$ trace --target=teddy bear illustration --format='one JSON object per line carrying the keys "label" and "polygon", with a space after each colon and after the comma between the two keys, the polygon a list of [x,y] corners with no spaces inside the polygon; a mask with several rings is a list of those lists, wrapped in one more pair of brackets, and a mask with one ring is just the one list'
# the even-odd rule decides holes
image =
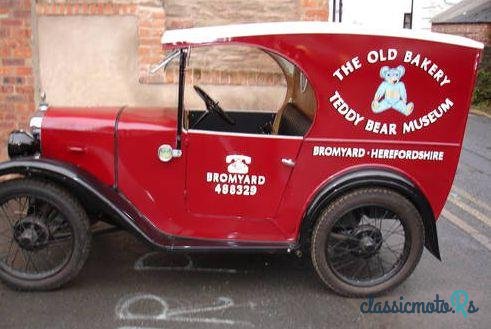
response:
{"label": "teddy bear illustration", "polygon": [[375,113],[380,113],[391,108],[407,116],[411,114],[414,108],[414,104],[411,102],[407,103],[407,94],[405,86],[400,80],[405,73],[405,68],[400,64],[397,68],[390,68],[387,66],[383,66],[380,71],[380,77],[385,80],[378,87],[371,105],[372,111]]}

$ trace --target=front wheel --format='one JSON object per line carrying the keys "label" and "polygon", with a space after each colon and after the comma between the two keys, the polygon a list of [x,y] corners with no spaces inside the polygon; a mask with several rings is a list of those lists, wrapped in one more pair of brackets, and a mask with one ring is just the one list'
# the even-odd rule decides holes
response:
{"label": "front wheel", "polygon": [[57,288],[68,282],[76,276],[88,257],[90,242],[90,223],[84,210],[79,203],[68,192],[53,184],[45,181],[26,178],[8,181],[0,184],[0,280],[12,288],[22,290],[49,290]]}
{"label": "front wheel", "polygon": [[339,294],[344,296],[361,297],[381,294],[395,287],[408,277],[417,265],[421,256],[424,244],[424,233],[421,215],[412,203],[401,195],[391,190],[380,188],[368,188],[356,190],[343,196],[332,203],[320,216],[313,232],[311,250],[312,261],[317,273],[324,284]]}

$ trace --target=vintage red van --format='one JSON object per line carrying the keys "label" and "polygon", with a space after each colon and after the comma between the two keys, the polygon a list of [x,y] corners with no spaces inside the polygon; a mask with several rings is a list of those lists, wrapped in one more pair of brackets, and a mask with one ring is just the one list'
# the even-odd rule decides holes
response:
{"label": "vintage red van", "polygon": [[[209,27],[166,31],[161,40],[167,55],[152,71],[163,69],[172,61],[178,64],[178,101],[174,108],[143,108],[119,107],[83,108],[50,107],[43,102],[30,121],[30,131],[15,131],[10,135],[8,149],[11,160],[0,164],[0,174],[4,179],[0,186],[0,279],[10,287],[25,290],[56,289],[74,278],[88,257],[92,222],[101,219],[125,228],[161,250],[186,252],[235,251],[262,252],[289,252],[310,255],[314,267],[322,282],[339,294],[349,296],[380,294],[396,286],[409,276],[419,261],[424,245],[435,257],[440,258],[435,222],[445,204],[457,167],[482,44],[462,37],[410,30],[382,31],[318,22],[287,22]],[[206,106],[206,111],[194,111],[183,104],[187,65],[196,48],[239,44],[257,48],[271,56],[284,74],[287,91],[283,104],[276,114],[252,110],[240,112],[220,107],[219,100],[205,92],[206,87],[192,86]]]}

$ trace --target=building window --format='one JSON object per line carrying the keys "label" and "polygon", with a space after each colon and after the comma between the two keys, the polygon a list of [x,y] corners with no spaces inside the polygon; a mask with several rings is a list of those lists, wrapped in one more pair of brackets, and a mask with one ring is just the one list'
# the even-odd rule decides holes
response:
{"label": "building window", "polygon": [[411,13],[404,13],[403,26],[403,28],[411,29],[412,28],[411,23]]}

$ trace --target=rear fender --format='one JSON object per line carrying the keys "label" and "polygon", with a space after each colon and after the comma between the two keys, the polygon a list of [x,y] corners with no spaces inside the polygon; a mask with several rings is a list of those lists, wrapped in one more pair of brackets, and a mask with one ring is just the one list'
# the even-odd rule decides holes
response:
{"label": "rear fender", "polygon": [[324,185],[315,196],[311,202],[307,210],[303,219],[300,231],[300,244],[303,246],[307,245],[314,226],[317,219],[323,210],[333,201],[343,195],[355,189],[370,187],[382,187],[391,189],[401,194],[410,200],[416,207],[422,216],[425,232],[425,246],[437,259],[441,260],[438,241],[435,216],[427,199],[415,184],[408,178],[396,172],[385,169],[378,169],[366,168],[350,172],[334,179]]}

